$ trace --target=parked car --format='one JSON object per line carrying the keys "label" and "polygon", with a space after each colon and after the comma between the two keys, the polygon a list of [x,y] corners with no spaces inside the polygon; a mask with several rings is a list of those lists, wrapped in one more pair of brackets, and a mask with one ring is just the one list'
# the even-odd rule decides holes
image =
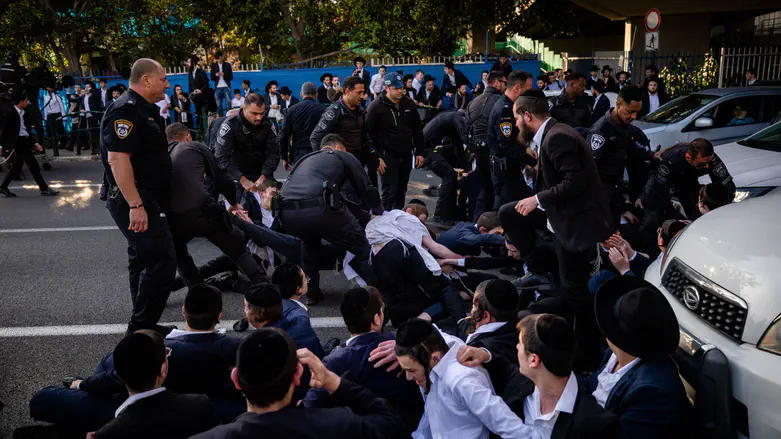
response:
{"label": "parked car", "polygon": [[[777,122],[772,125],[740,141],[721,145],[715,147],[716,154],[722,159],[733,178],[737,188],[735,201],[742,201],[746,199],[764,195],[781,185],[781,122]],[[710,184],[710,177],[706,175],[700,178],[700,184]]]}
{"label": "parked car", "polygon": [[781,110],[781,87],[763,86],[714,89],[694,93],[674,99],[641,119],[634,122],[649,137],[652,146],[660,145],[664,147],[686,142],[702,137],[708,139],[715,145],[733,142],[743,139],[766,127]]}
{"label": "parked car", "polygon": [[722,438],[738,437],[765,438],[781,438],[781,293],[781,251],[781,190],[777,189],[762,197],[722,207],[701,217],[688,226],[670,245],[667,252],[648,268],[645,279],[659,288],[674,308],[680,326],[680,342],[674,357],[694,403],[699,437]]}

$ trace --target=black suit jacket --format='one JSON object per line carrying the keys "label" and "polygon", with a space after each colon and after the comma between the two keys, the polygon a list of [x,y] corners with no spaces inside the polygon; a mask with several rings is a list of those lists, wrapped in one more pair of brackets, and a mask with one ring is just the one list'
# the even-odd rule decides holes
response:
{"label": "black suit jacket", "polygon": [[311,438],[328,439],[400,438],[408,434],[404,428],[404,424],[397,414],[385,400],[374,395],[366,389],[342,377],[340,387],[330,396],[336,400],[336,408],[295,408],[290,406],[279,411],[262,414],[246,413],[238,417],[231,424],[223,425],[198,435],[192,439],[253,439],[261,437],[267,439]]}
{"label": "black suit jacket", "polygon": [[[271,98],[270,93],[266,92],[268,93],[263,94],[264,105],[265,105],[264,117],[268,117],[271,110]],[[280,107],[279,111],[282,112],[285,108],[285,103],[281,95],[278,92],[276,96],[277,98],[277,102]]]}
{"label": "black suit jacket", "polygon": [[515,322],[507,322],[501,327],[492,332],[482,333],[475,336],[469,341],[468,346],[481,347],[489,350],[492,355],[500,355],[512,363],[517,364],[517,351],[518,335],[515,326]]}
{"label": "black suit jacket", "polygon": [[191,95],[193,91],[197,89],[205,92],[209,87],[209,80],[204,70],[199,68],[196,73],[194,79],[192,71],[188,73],[188,82],[189,92]]}
{"label": "black suit jacket", "polygon": [[[233,75],[232,68],[230,63],[224,62],[223,61],[222,66],[223,78],[227,85],[230,90]],[[210,75],[211,79],[214,83],[214,88],[216,89],[220,79],[217,75],[219,68],[218,63],[214,62],[211,67],[211,73]],[[232,89],[231,94],[232,96]]]}
{"label": "black suit jacket", "polygon": [[165,344],[172,349],[172,354],[169,358],[169,374],[165,382],[166,388],[176,393],[193,393],[204,394],[216,399],[243,399],[231,380],[229,375],[235,363],[237,351],[242,339],[216,333],[186,334],[173,338],[166,338]]}
{"label": "black suit jacket", "polygon": [[[90,94],[88,100],[91,112],[102,112],[105,109],[103,105],[102,100],[101,94],[99,90],[93,90]],[[102,119],[102,114],[95,114],[93,113],[93,117],[97,117],[98,119]]]}
{"label": "black suit jacket", "polygon": [[[14,105],[11,105],[0,117],[0,146],[6,151],[14,150],[18,146],[20,130],[20,117]],[[28,134],[32,137],[33,122],[32,117],[29,111],[25,111],[23,118]]]}
{"label": "black suit jacket", "polygon": [[291,107],[300,102],[298,98],[292,95],[289,104],[286,100],[282,99],[280,104],[281,106],[281,111],[285,114],[286,114],[286,110]]}
{"label": "black suit jacket", "polygon": [[540,188],[537,197],[549,220],[558,240],[567,251],[580,252],[608,238],[614,230],[609,207],[605,197],[596,164],[591,151],[582,135],[573,128],[551,118],[545,128],[539,154],[540,169],[535,187]]}
{"label": "black suit jacket", "polygon": [[217,423],[210,400],[205,395],[177,395],[167,391],[162,392],[137,401],[125,409],[120,415],[96,432],[95,439],[136,439],[140,438],[151,439],[185,439],[214,427]]}

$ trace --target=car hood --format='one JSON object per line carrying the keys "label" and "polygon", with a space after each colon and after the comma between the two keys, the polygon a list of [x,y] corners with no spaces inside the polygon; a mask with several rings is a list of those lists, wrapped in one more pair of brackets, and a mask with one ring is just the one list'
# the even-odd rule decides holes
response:
{"label": "car hood", "polygon": [[[781,153],[772,151],[749,147],[734,142],[714,147],[715,152],[725,164],[737,187],[777,186],[781,185]],[[699,179],[702,184],[708,184],[710,180],[709,176],[704,176]]]}
{"label": "car hood", "polygon": [[739,296],[747,302],[749,311],[743,338],[745,342],[756,344],[770,323],[781,313],[781,296],[778,291],[781,281],[781,223],[778,219],[781,214],[781,192],[722,207],[699,218],[684,230],[673,246],[663,268],[676,258],[721,287]]}
{"label": "car hood", "polygon": [[668,125],[664,124],[651,123],[635,120],[633,124],[643,130],[646,135],[647,136],[664,131]]}

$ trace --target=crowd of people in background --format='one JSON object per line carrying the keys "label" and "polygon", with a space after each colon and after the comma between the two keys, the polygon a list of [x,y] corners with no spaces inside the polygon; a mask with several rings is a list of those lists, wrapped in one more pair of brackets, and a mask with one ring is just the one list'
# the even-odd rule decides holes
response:
{"label": "crowd of people in background", "polygon": [[[445,64],[441,83],[420,71],[405,75],[382,67],[372,76],[362,58],[356,58],[354,74],[342,79],[329,74],[301,86],[299,102],[288,88],[270,80],[261,96],[247,80],[234,90],[232,69],[218,51],[208,73],[195,56],[188,62],[188,94],[177,85],[170,97],[164,68],[151,59],[138,60],[131,71],[128,90],[116,95],[101,82],[69,95],[66,102],[50,95],[47,119],[78,112],[78,126],[101,127],[82,141],[100,153],[106,171],[102,196],[113,219],[127,240],[133,311],[126,336],[100,361],[91,377],[70,377],[35,394],[29,404],[32,418],[54,424],[62,437],[247,438],[251,437],[392,438],[486,438],[492,433],[504,438],[652,437],[687,438],[691,428],[690,406],[671,355],[678,345],[678,322],[662,292],[642,279],[644,271],[692,220],[730,202],[736,190],[728,171],[705,138],[674,146],[653,145],[631,122],[665,103],[664,84],[652,65],[640,86],[630,84],[631,74],[593,67],[590,75],[559,70],[537,77],[513,68],[505,54],[474,84],[450,62]],[[318,271],[337,266],[356,286],[341,294],[340,311],[351,338],[322,343],[312,328],[309,309],[324,300]],[[442,178],[433,215],[421,201],[406,197],[412,168],[428,168]],[[244,293],[244,316],[228,335],[216,329],[223,312],[222,293]],[[182,329],[158,324],[169,294],[186,286]],[[207,238],[223,255],[199,267],[188,252],[187,243],[197,237]],[[204,113],[213,113],[204,142],[193,141],[192,127]],[[28,97],[14,90],[9,111],[22,113]],[[290,173],[282,185],[274,179],[279,163]],[[34,127],[14,118],[16,136]],[[701,188],[697,179],[707,173],[713,182]],[[672,206],[674,193],[686,217]],[[450,227],[439,233],[429,221]],[[5,124],[0,139],[12,130]]]}

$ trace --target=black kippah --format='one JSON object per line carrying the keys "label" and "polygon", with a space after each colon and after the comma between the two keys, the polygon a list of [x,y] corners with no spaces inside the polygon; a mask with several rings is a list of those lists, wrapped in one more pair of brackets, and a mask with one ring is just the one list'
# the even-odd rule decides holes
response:
{"label": "black kippah", "polygon": [[358,326],[363,324],[362,316],[368,305],[370,296],[369,292],[364,288],[353,288],[346,293],[340,308],[346,327]]}
{"label": "black kippah", "polygon": [[547,99],[543,91],[539,89],[530,89],[525,91],[519,96],[526,97],[536,98],[543,99]]}
{"label": "black kippah", "polygon": [[517,309],[519,297],[517,289],[509,281],[501,279],[489,280],[485,288],[484,292],[487,302],[491,307],[501,311],[508,311],[513,312]]}
{"label": "black kippah", "polygon": [[566,320],[561,317],[550,314],[543,314],[535,321],[535,330],[542,344],[551,349],[557,351],[569,351],[573,349],[574,343],[574,332]]}
{"label": "black kippah", "polygon": [[401,324],[397,332],[396,339],[396,343],[398,346],[411,347],[421,344],[435,329],[432,323],[418,318],[412,318]]}
{"label": "black kippah", "polygon": [[256,387],[273,383],[281,378],[284,373],[290,371],[297,361],[296,349],[292,339],[282,331],[275,328],[261,328],[256,330],[246,339],[241,344],[237,352],[236,366],[238,370],[239,379],[248,384]]}
{"label": "black kippah", "polygon": [[269,283],[264,283],[252,286],[245,296],[245,298],[249,304],[258,307],[269,307],[279,305],[282,301],[280,292],[277,286]]}

